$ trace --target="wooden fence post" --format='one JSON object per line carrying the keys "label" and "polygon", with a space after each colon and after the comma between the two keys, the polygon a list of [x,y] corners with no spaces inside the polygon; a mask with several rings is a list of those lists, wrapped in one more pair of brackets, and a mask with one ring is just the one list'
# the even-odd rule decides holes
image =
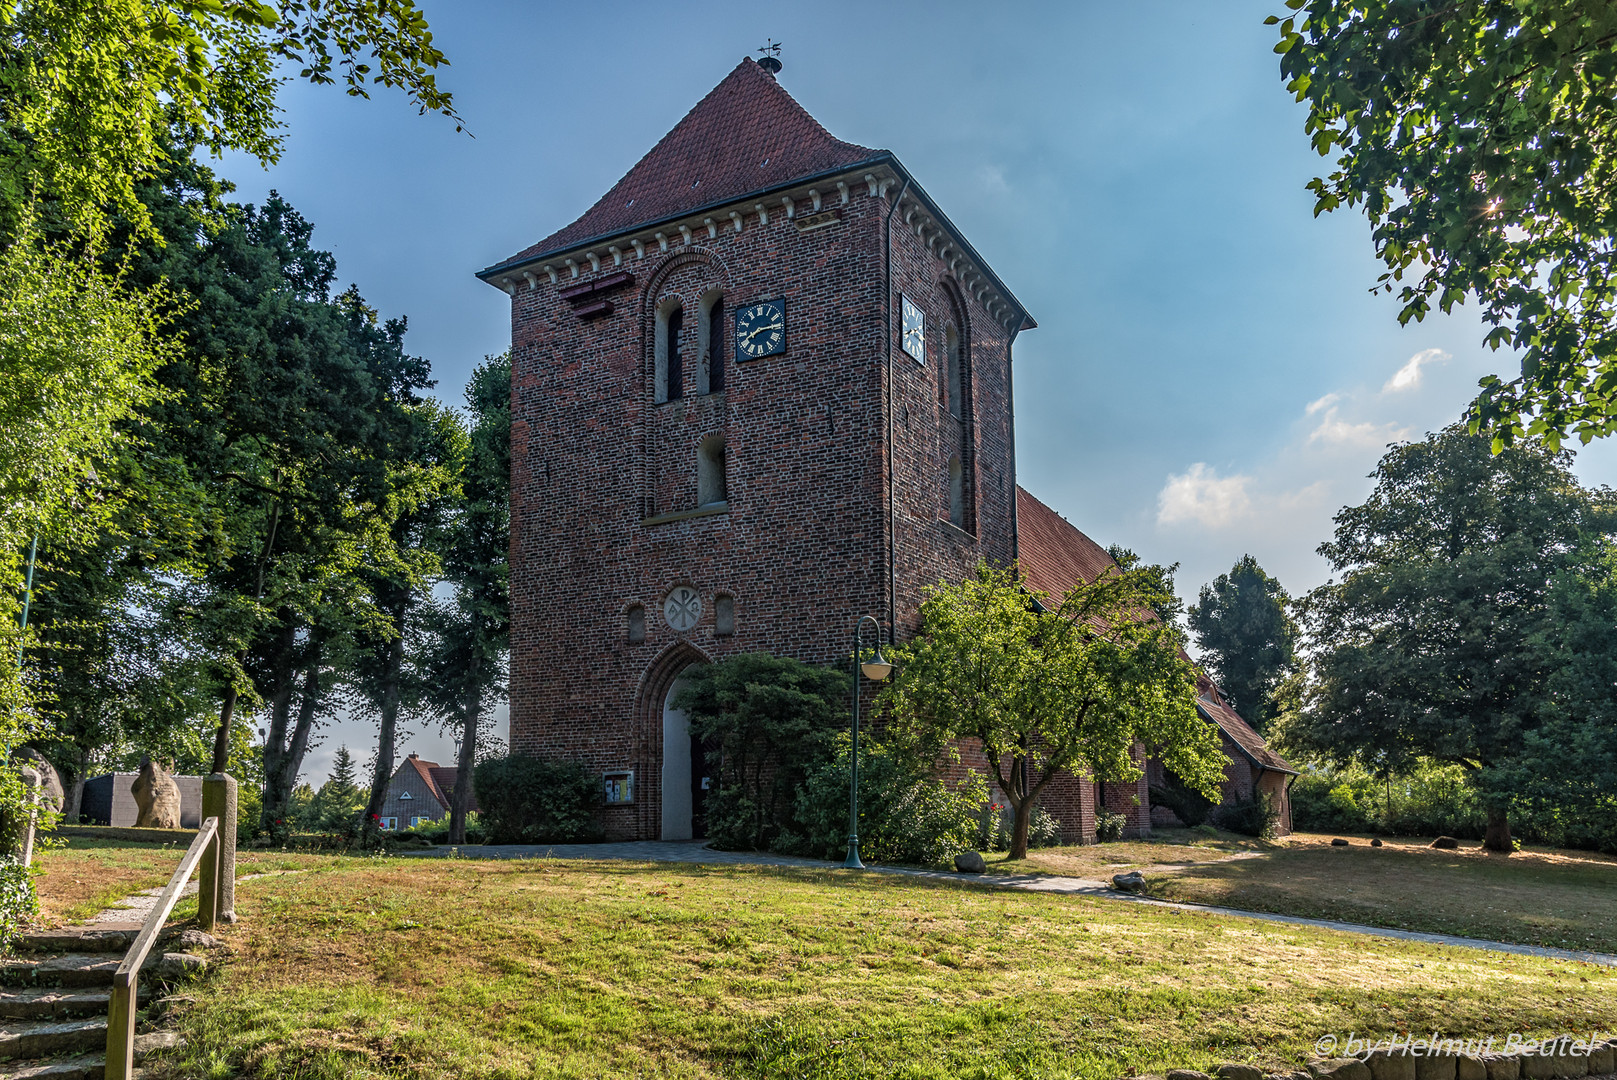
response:
{"label": "wooden fence post", "polygon": [[219,825],[201,864],[199,884],[199,922],[204,930],[211,930],[217,922],[234,923],[234,885],[236,854],[237,786],[236,779],[222,773],[212,773],[203,780],[201,818],[218,817]]}

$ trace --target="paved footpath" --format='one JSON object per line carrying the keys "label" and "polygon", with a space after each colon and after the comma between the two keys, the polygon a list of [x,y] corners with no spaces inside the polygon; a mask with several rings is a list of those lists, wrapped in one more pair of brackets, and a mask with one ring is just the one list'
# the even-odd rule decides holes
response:
{"label": "paved footpath", "polygon": [[[867,865],[868,871],[953,883],[1092,897],[1141,904],[1199,914],[1224,916],[1424,943],[1547,958],[1588,962],[1617,968],[1617,955],[1594,952],[1496,942],[1459,936],[1381,928],[1359,924],[1152,899],[1118,891],[1102,880],[1042,875],[969,875],[949,872]],[[694,863],[840,869],[839,863],[765,853],[720,851],[706,847],[705,841],[636,842],[558,845],[474,845],[457,849],[460,858],[519,859],[541,858]],[[429,852],[403,853],[417,857],[445,857],[451,849],[440,847]]]}

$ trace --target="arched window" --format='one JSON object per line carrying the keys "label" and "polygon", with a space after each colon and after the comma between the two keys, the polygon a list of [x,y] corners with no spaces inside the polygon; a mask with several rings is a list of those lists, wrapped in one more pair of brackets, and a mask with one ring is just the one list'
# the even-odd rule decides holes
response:
{"label": "arched window", "polygon": [[660,305],[657,314],[655,349],[655,401],[659,403],[680,399],[683,395],[683,380],[681,344],[683,317],[683,307],[677,298]]}
{"label": "arched window", "polygon": [[734,598],[726,594],[719,594],[715,599],[715,625],[714,632],[716,636],[729,636],[734,634]]}
{"label": "arched window", "polygon": [[701,297],[702,318],[699,324],[699,340],[700,362],[698,374],[698,394],[721,393],[725,387],[726,362],[724,308],[721,290],[714,290]]}
{"label": "arched window", "polygon": [[725,444],[723,436],[715,434],[704,438],[698,448],[697,476],[698,484],[698,506],[707,506],[727,502]]}
{"label": "arched window", "polygon": [[956,455],[950,458],[948,467],[949,471],[949,521],[956,526],[965,529],[965,504],[964,473],[960,457]]}
{"label": "arched window", "polygon": [[962,371],[960,337],[954,325],[950,324],[946,329],[946,387],[948,411],[956,417],[963,417]]}
{"label": "arched window", "polygon": [[627,633],[628,641],[632,643],[644,642],[646,635],[646,626],[645,611],[643,605],[635,604],[628,609],[627,616]]}

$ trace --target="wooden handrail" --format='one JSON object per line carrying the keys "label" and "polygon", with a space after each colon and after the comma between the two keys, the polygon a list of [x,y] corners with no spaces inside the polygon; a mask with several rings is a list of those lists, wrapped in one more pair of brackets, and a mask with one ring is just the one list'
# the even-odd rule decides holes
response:
{"label": "wooden handrail", "polygon": [[[139,973],[150,951],[177,902],[184,887],[201,862],[220,826],[219,817],[208,817],[202,821],[198,832],[113,977],[108,1023],[105,1080],[129,1080],[133,1070],[135,1027]],[[201,896],[199,888],[199,908],[216,903],[214,898]],[[218,882],[217,870],[209,879]]]}

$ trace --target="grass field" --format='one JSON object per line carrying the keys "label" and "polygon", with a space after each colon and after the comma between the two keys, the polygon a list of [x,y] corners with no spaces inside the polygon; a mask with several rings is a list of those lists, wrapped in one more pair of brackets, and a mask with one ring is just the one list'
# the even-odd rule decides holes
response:
{"label": "grass field", "polygon": [[513,1078],[536,1076],[833,1077],[1113,1077],[1239,1060],[1290,1071],[1323,1032],[1553,1033],[1617,1028],[1617,974],[1597,966],[1409,944],[1074,897],[1043,895],[847,871],[540,861],[504,862],[329,858],[305,873],[241,882],[237,891],[242,923],[224,932],[234,958],[194,992],[199,1004],[182,1018],[190,1045],[166,1069],[172,1076]]}

